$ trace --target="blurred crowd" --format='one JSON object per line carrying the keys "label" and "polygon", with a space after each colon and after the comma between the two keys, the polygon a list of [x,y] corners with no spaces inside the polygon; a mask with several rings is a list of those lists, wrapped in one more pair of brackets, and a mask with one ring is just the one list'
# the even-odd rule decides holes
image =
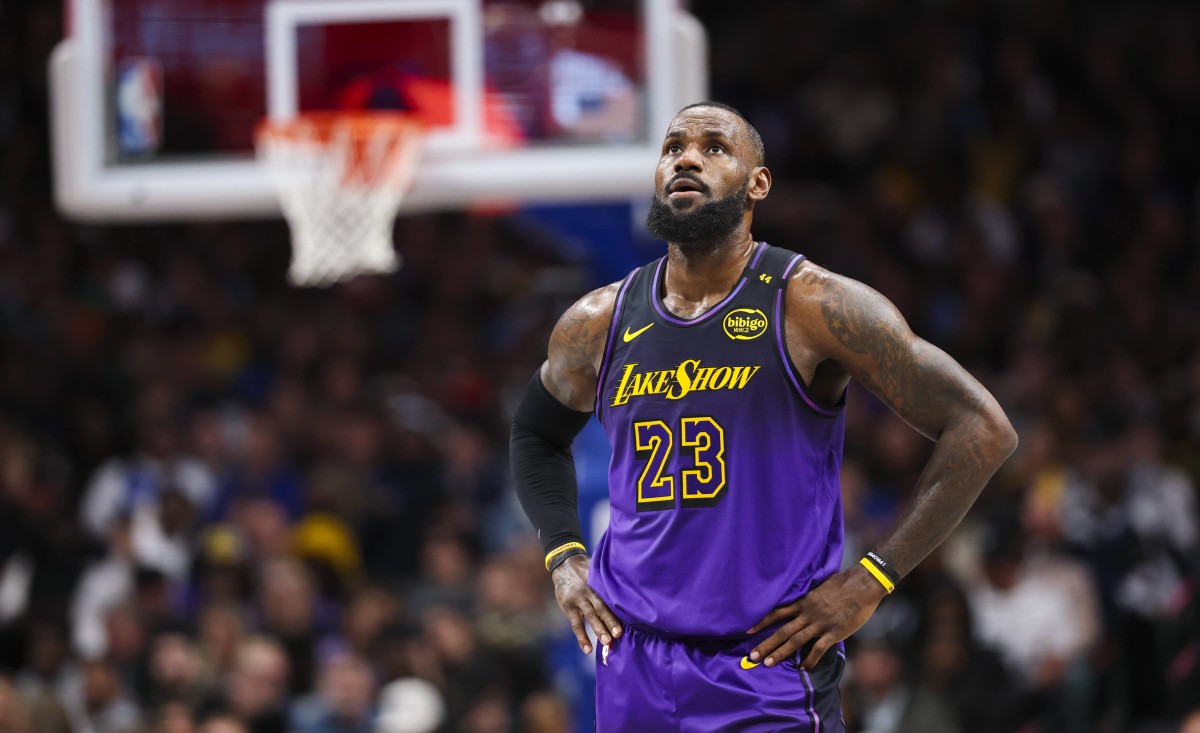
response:
{"label": "blurred crowd", "polygon": [[[520,216],[414,216],[397,222],[403,270],[317,292],[286,287],[287,233],[281,222],[101,227],[63,221],[51,205],[45,72],[48,53],[63,33],[59,2],[7,0],[0,8],[0,730],[21,733],[408,733],[437,731],[559,733],[584,728],[553,650],[567,634],[541,566],[540,549],[514,504],[506,466],[508,420],[559,312],[596,283],[595,268]],[[875,286],[897,304],[919,334],[953,354],[999,397],[1023,443],[956,534],[907,579],[851,643],[843,689],[847,729],[855,733],[1195,733],[1200,730],[1200,523],[1195,486],[1200,474],[1200,72],[1200,10],[1187,3],[944,0],[737,4],[697,0],[691,6],[710,31],[714,97],[740,107],[763,134],[776,186],[756,217],[755,235]],[[851,390],[843,482],[850,563],[888,529],[929,452],[929,444],[862,390]],[[604,458],[585,445],[580,460]]]}
{"label": "blurred crowd", "polygon": [[[777,184],[755,223],[756,235],[803,251],[824,265],[870,283],[894,301],[920,334],[954,355],[997,395],[1022,437],[1020,450],[993,481],[959,533],[915,572],[858,637],[846,682],[847,724],[856,731],[1175,731],[1200,701],[1200,608],[1195,593],[1200,539],[1195,485],[1200,469],[1200,213],[1200,13],[1195,3],[990,2],[966,0],[912,3],[865,0],[852,3],[786,3],[753,13],[701,3],[712,35],[714,88],[747,113],[763,132]],[[889,526],[922,464],[929,445],[865,394],[852,393],[843,484],[853,559]]]}

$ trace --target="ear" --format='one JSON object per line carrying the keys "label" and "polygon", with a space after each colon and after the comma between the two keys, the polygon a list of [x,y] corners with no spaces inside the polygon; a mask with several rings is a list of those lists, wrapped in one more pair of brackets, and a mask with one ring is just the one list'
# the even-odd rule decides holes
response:
{"label": "ear", "polygon": [[752,170],[749,178],[748,199],[752,202],[756,202],[761,201],[767,197],[772,183],[772,179],[770,171],[766,167],[760,166]]}

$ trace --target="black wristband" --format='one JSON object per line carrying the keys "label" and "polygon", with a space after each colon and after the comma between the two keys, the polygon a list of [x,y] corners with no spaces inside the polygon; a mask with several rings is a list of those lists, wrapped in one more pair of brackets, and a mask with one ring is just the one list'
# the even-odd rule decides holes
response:
{"label": "black wristband", "polygon": [[570,542],[550,552],[546,558],[546,568],[548,572],[552,574],[556,568],[562,564],[569,558],[576,555],[587,554],[586,548],[581,543],[575,542]]}
{"label": "black wristband", "polygon": [[882,559],[879,555],[869,550],[860,562],[875,576],[890,594],[901,580],[901,576],[894,566]]}

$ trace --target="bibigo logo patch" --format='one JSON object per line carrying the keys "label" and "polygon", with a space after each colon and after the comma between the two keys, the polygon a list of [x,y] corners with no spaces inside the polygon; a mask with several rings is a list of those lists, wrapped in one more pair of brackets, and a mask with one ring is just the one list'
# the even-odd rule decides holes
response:
{"label": "bibigo logo patch", "polygon": [[726,315],[723,321],[723,327],[726,334],[733,340],[751,340],[757,338],[767,331],[768,323],[767,316],[759,309],[739,308],[732,311]]}

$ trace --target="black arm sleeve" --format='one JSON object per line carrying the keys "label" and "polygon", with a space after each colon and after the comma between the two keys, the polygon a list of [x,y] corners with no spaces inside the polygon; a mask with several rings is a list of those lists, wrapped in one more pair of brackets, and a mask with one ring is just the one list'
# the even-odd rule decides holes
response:
{"label": "black arm sleeve", "polygon": [[592,413],[575,411],[558,401],[544,386],[538,370],[534,375],[513,420],[510,442],[510,462],[517,494],[547,553],[569,542],[582,542],[582,531],[578,513],[578,489],[571,443],[587,423]]}

